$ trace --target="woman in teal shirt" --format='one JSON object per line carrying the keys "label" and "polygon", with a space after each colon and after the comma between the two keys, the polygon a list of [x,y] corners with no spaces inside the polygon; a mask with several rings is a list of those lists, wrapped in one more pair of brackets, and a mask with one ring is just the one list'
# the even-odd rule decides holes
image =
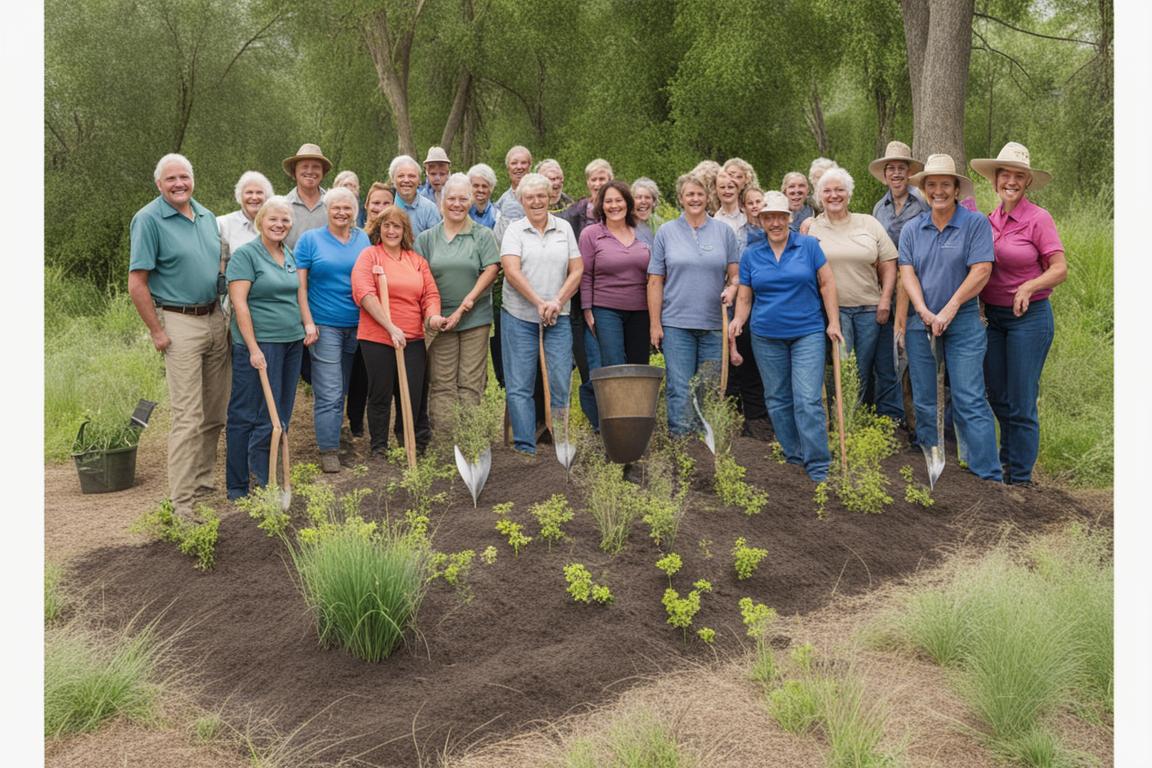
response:
{"label": "woman in teal shirt", "polygon": [[450,177],[443,188],[441,204],[442,223],[421,233],[416,239],[413,249],[427,260],[441,297],[442,312],[447,319],[446,329],[430,339],[428,349],[428,406],[430,423],[436,434],[451,434],[455,405],[479,405],[486,383],[488,340],[493,316],[491,288],[499,269],[499,249],[491,230],[474,222],[468,215],[473,199],[471,182],[465,174],[457,173]]}
{"label": "woman in teal shirt", "polygon": [[264,203],[253,220],[259,236],[233,253],[226,270],[233,310],[232,327],[232,386],[227,415],[226,440],[226,475],[228,498],[232,500],[248,495],[250,473],[255,475],[258,485],[268,485],[268,464],[272,427],[259,375],[261,369],[266,370],[282,427],[287,430],[292,413],[304,346],[315,342],[316,334],[314,328],[306,335],[300,308],[300,284],[291,250],[283,242],[292,227],[292,206],[282,197],[273,197]]}

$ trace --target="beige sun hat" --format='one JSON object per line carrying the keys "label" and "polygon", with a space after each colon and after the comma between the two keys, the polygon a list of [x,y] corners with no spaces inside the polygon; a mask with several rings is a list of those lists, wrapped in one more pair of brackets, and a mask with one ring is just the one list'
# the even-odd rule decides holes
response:
{"label": "beige sun hat", "polygon": [[442,147],[434,146],[429,148],[427,155],[423,163],[425,165],[432,163],[445,163],[450,164],[451,162],[445,150]]}
{"label": "beige sun hat", "polygon": [[912,158],[912,152],[908,145],[899,141],[890,141],[885,149],[884,156],[869,163],[868,169],[871,174],[882,183],[886,183],[884,176],[884,168],[887,163],[894,161],[902,161],[907,163],[909,167],[909,174],[915,174],[924,168],[924,164]]}
{"label": "beige sun hat", "polygon": [[932,154],[928,158],[922,171],[913,175],[908,178],[908,183],[919,188],[922,187],[923,180],[930,176],[947,175],[955,177],[958,181],[961,200],[974,195],[974,184],[969,178],[958,173],[954,159],[949,154]]}
{"label": "beige sun hat", "polygon": [[994,184],[997,170],[1001,168],[1009,168],[1022,170],[1031,174],[1032,180],[1028,187],[1031,191],[1038,190],[1052,180],[1052,173],[1032,168],[1030,164],[1030,153],[1026,147],[1016,142],[1008,142],[1000,151],[998,157],[994,159],[973,159],[970,164],[974,170]]}
{"label": "beige sun hat", "polygon": [[325,157],[321,149],[318,145],[310,143],[306,143],[301,146],[296,154],[283,160],[282,165],[284,170],[289,177],[295,178],[294,173],[295,166],[298,161],[305,159],[312,159],[319,160],[322,164],[324,169],[322,174],[326,175],[332,169],[332,163],[329,159]]}
{"label": "beige sun hat", "polygon": [[768,213],[780,213],[791,214],[787,198],[783,193],[776,191],[768,191],[764,193],[763,203],[758,213],[758,217]]}

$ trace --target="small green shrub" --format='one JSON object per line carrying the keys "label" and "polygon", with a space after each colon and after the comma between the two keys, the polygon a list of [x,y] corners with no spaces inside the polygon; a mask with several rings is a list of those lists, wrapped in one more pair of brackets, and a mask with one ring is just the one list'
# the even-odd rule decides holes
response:
{"label": "small green shrub", "polygon": [[649,528],[649,535],[658,547],[672,548],[686,509],[686,498],[690,488],[690,482],[694,464],[680,443],[666,442],[663,448],[652,452],[646,467],[647,487],[638,491],[634,497],[636,513]]}
{"label": "small green shrub", "polygon": [[432,553],[430,563],[430,581],[441,577],[448,584],[457,589],[466,601],[471,598],[471,593],[467,583],[467,578],[470,572],[472,563],[476,554],[474,550],[469,549],[454,553],[444,553],[438,552]]}
{"label": "small green shrub", "polygon": [[134,532],[144,533],[158,540],[175,543],[181,553],[194,557],[196,562],[193,566],[203,571],[211,569],[215,562],[215,547],[218,537],[219,518],[213,510],[205,505],[198,505],[197,512],[202,522],[196,523],[181,518],[176,515],[171,500],[166,500],[136,521],[131,528]]}
{"label": "small green shrub", "polygon": [[[886,490],[890,484],[882,469],[882,461],[899,450],[895,435],[895,422],[887,417],[877,415],[874,407],[861,402],[860,384],[854,352],[841,363],[842,389],[845,419],[846,468],[840,460],[839,433],[830,430],[829,441],[834,459],[827,480],[828,490],[835,494],[846,510],[877,515],[894,501]],[[817,500],[819,517],[825,506]]]}
{"label": "small green shrub", "polygon": [[768,554],[766,549],[747,546],[744,536],[736,539],[732,551],[734,566],[738,579],[743,580],[750,578],[760,563]]}
{"label": "small green shrub", "polygon": [[656,567],[665,573],[669,580],[677,573],[679,572],[682,566],[682,559],[677,553],[670,553],[657,560]]}
{"label": "small green shrub", "polygon": [[568,584],[567,591],[574,601],[585,603],[595,602],[599,604],[607,604],[614,600],[610,590],[606,585],[594,583],[591,574],[583,564],[577,563],[569,563],[564,568],[564,576]]}
{"label": "small green shrub", "polygon": [[251,518],[259,521],[257,527],[265,532],[267,536],[282,539],[286,537],[291,520],[291,516],[281,509],[280,492],[278,487],[270,484],[253,489],[247,496],[237,499],[234,503],[237,509],[245,513]]}
{"label": "small green shrub", "polygon": [[452,438],[454,445],[458,447],[468,462],[475,463],[483,452],[500,439],[503,421],[504,401],[502,392],[494,378],[489,378],[488,385],[478,405],[461,401],[454,402]]}
{"label": "small green shrub", "polygon": [[567,535],[562,531],[562,526],[573,519],[574,513],[569,505],[566,497],[561,494],[555,494],[546,501],[537,503],[531,507],[530,512],[536,519],[540,527],[539,536],[548,543],[549,552],[553,542],[559,542],[565,539]]}
{"label": "small green shrub", "polygon": [[696,634],[703,642],[710,645],[714,643],[716,634],[714,629],[707,627],[702,627],[697,630]]}
{"label": "small green shrub", "polygon": [[694,587],[685,597],[681,597],[678,591],[670,587],[665,590],[662,601],[667,613],[666,621],[669,625],[682,629],[686,638],[686,631],[692,624],[694,618],[700,609],[701,593],[713,591],[711,583],[705,580],[699,580],[694,583]]}
{"label": "small green shrub", "polygon": [[497,549],[493,546],[490,545],[485,548],[481,554],[481,559],[485,565],[491,565],[496,562],[498,555]]}
{"label": "small green shrub", "polygon": [[724,504],[737,507],[743,510],[746,515],[750,516],[760,513],[768,501],[768,493],[754,488],[744,479],[747,470],[738,464],[731,455],[717,453],[715,465],[716,469],[714,487],[718,496]]}
{"label": "small green shrub", "polygon": [[827,515],[827,510],[826,508],[829,496],[829,488],[828,481],[826,480],[816,484],[813,495],[813,501],[816,506],[816,514],[818,519],[826,519]]}
{"label": "small green shrub", "polygon": [[907,502],[917,504],[925,508],[931,507],[934,503],[929,487],[915,481],[913,468],[909,465],[905,465],[900,468],[900,473],[902,478],[905,482],[905,499]]}
{"label": "small green shrub", "polygon": [[515,522],[507,519],[501,519],[496,522],[496,531],[505,536],[506,536],[509,546],[513,548],[514,553],[514,557],[518,557],[519,551],[532,541],[532,537],[524,534],[521,524]]}

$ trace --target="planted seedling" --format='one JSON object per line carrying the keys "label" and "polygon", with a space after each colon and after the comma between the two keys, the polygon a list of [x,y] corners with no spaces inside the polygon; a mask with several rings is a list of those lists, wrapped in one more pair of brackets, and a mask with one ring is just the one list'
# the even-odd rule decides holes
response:
{"label": "planted seedling", "polygon": [[[839,462],[833,462],[828,478],[828,490],[835,494],[846,510],[877,515],[893,502],[886,490],[889,483],[882,470],[882,461],[899,449],[895,437],[895,422],[890,418],[877,415],[874,407],[860,402],[860,382],[854,353],[841,363],[842,379],[842,396],[844,400],[846,468]],[[839,435],[833,431],[829,436],[831,445],[839,444]]]}
{"label": "planted seedling", "polygon": [[752,678],[766,685],[771,684],[776,676],[776,670],[773,652],[767,638],[767,633],[778,616],[775,610],[761,603],[755,603],[750,597],[744,597],[738,601],[747,636],[754,638],[756,645],[756,656],[751,673]]}
{"label": "planted seedling", "polygon": [[716,636],[715,630],[709,627],[702,627],[697,629],[696,633],[700,640],[709,645],[713,644]]}
{"label": "planted seedling", "polygon": [[732,551],[737,578],[743,580],[749,578],[755,571],[759,564],[768,554],[767,549],[747,546],[745,537],[738,537],[735,542]]}
{"label": "planted seedling", "polygon": [[606,585],[593,583],[591,574],[583,564],[577,563],[569,563],[564,568],[564,576],[568,584],[567,591],[574,601],[588,604],[593,602],[604,605],[612,602],[613,596],[610,590]]}
{"label": "planted seedling", "polygon": [[930,488],[915,481],[913,468],[909,465],[905,465],[900,468],[901,476],[905,482],[905,498],[908,502],[917,504],[925,508],[933,506],[934,500],[932,497]]}
{"label": "planted seedling", "polygon": [[559,542],[566,538],[566,534],[562,531],[562,525],[572,520],[574,516],[574,512],[569,505],[566,497],[561,494],[555,494],[546,501],[535,504],[529,511],[535,517],[540,526],[539,536],[547,542],[549,551],[553,542]]}
{"label": "planted seedling", "polygon": [[493,546],[489,545],[483,551],[480,556],[485,565],[491,565],[496,562],[498,555],[497,549]]}
{"label": "planted seedling", "polygon": [[656,561],[656,567],[665,573],[669,580],[669,584],[671,584],[671,580],[674,575],[679,572],[682,566],[682,559],[677,553],[670,553]]}
{"label": "planted seedling", "polygon": [[215,561],[215,548],[218,538],[219,518],[212,508],[205,505],[197,505],[196,512],[202,522],[196,523],[182,518],[176,515],[174,506],[171,500],[166,499],[154,509],[142,516],[132,527],[133,531],[147,534],[159,540],[177,544],[179,551],[196,559],[195,567],[204,571],[211,569]]}
{"label": "planted seedling", "polygon": [[662,601],[667,613],[667,623],[682,630],[685,638],[695,616],[700,611],[700,598],[702,593],[712,591],[712,586],[709,581],[701,579],[695,582],[691,591],[685,597],[681,597],[677,590],[670,587],[665,590]]}
{"label": "planted seedling", "polygon": [[468,549],[455,553],[433,553],[430,560],[431,573],[428,580],[442,578],[445,582],[457,590],[464,602],[471,600],[471,591],[467,583],[467,579],[475,554],[474,550]]}
{"label": "planted seedling", "polygon": [[746,469],[738,463],[728,452],[716,455],[714,486],[718,497],[727,505],[739,507],[749,517],[761,512],[768,502],[768,494],[751,486],[745,479]]}

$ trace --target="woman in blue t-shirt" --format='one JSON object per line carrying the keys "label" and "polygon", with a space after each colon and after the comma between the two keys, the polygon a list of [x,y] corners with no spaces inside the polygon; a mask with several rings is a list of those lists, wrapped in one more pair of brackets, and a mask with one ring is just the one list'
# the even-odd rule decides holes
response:
{"label": "woman in blue t-shirt", "polygon": [[811,479],[819,483],[827,478],[830,461],[826,422],[821,396],[825,354],[825,334],[834,341],[843,342],[839,324],[838,301],[832,272],[816,239],[790,231],[791,210],[783,193],[767,192],[758,216],[767,239],[749,247],[741,257],[735,316],[730,325],[731,334],[738,337],[749,322],[755,359],[764,385],[766,403],[777,438],[789,463],[802,465]]}

